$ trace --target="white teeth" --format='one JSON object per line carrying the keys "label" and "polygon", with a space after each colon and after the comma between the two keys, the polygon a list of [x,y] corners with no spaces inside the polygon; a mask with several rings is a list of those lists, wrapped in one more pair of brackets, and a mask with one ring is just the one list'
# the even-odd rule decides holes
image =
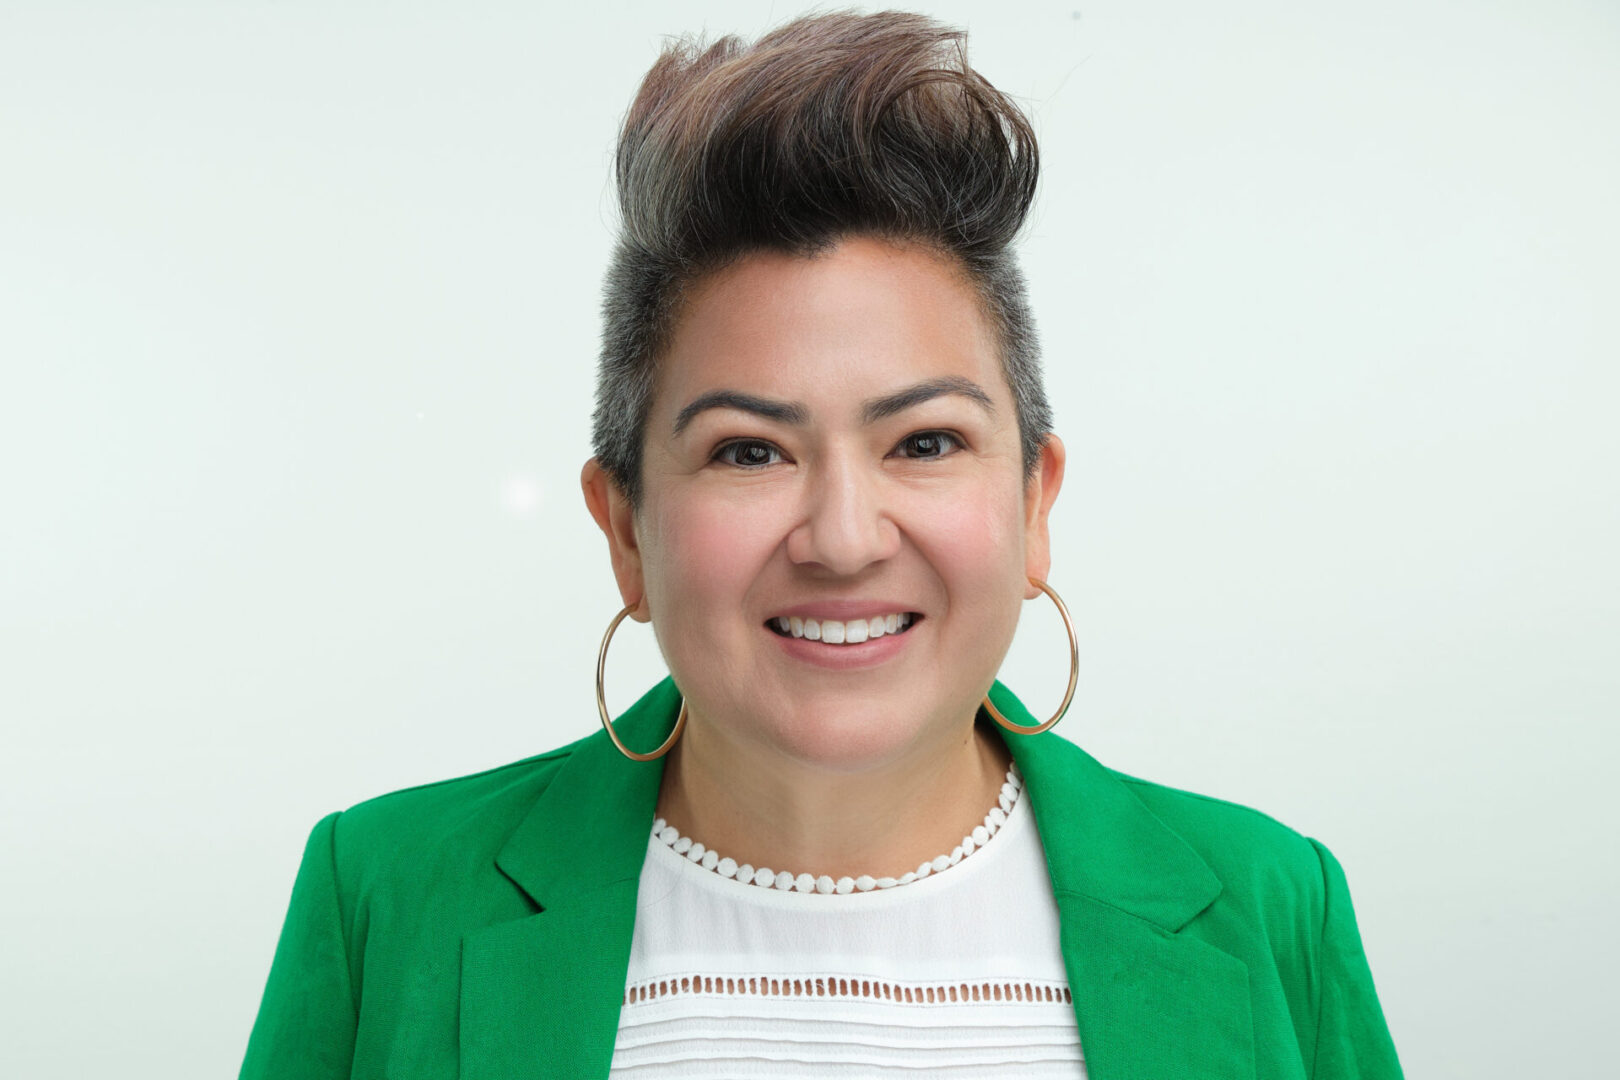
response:
{"label": "white teeth", "polygon": [[772,618],[771,623],[783,633],[794,637],[836,645],[847,644],[858,644],[907,629],[913,623],[913,618],[908,612],[844,621],[782,616]]}

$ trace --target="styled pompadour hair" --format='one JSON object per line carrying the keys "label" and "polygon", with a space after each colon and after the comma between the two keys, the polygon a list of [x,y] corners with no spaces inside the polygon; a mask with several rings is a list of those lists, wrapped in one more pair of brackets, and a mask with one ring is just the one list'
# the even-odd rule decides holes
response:
{"label": "styled pompadour hair", "polygon": [[973,286],[998,342],[1002,367],[1016,405],[1025,475],[1032,475],[1052,419],[1040,375],[1038,340],[1012,244],[1028,213],[1038,182],[1038,150],[1032,126],[1018,106],[967,65],[965,33],[916,13],[842,11],[801,17],[749,43],[728,35],[707,46],[690,36],[668,42],[642,83],[622,125],[615,162],[621,231],[603,284],[603,328],[593,429],[594,453],[634,507],[640,507],[644,435],[660,358],[667,348],[685,296],[699,280],[755,250],[814,257],[853,235],[923,246],[953,260]]}

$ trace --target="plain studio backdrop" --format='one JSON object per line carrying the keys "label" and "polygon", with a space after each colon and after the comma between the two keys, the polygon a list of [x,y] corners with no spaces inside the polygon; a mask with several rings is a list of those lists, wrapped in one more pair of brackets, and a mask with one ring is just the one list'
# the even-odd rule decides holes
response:
{"label": "plain studio backdrop", "polygon": [[[758,33],[803,9],[768,3],[4,3],[0,12],[0,709],[4,727],[0,1075],[221,1078],[238,1068],[308,830],[320,816],[376,794],[507,763],[592,732],[595,648],[618,603],[603,542],[579,497],[613,208],[609,170],[616,126],[666,33]],[[1084,668],[1062,733],[1122,771],[1254,806],[1331,846],[1346,867],[1385,1012],[1411,1077],[1596,1077],[1612,1067],[1617,873],[1612,792],[1620,686],[1617,359],[1620,355],[1620,5],[1595,2],[930,3],[928,12],[969,29],[971,62],[1032,111],[1044,154],[1041,192],[1022,247],[1069,475],[1054,514],[1054,583],[1076,614]],[[1030,603],[1002,677],[1040,714],[1057,704],[1066,660],[1057,615],[1044,600]],[[608,701],[621,710],[664,673],[649,631],[632,624],[615,641]]]}

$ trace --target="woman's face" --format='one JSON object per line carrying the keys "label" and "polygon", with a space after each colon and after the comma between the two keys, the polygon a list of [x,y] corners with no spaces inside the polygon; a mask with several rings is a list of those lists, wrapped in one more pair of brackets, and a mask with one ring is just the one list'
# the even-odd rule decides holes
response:
{"label": "woman's face", "polygon": [[[935,254],[857,237],[814,259],[759,252],[704,281],[685,307],[658,379],[645,435],[643,505],[635,515],[593,462],[585,468],[587,499],[610,541],[621,592],[640,620],[649,617],[694,726],[741,747],[842,771],[880,766],[959,741],[1011,643],[1022,601],[1048,570],[1047,516],[1062,479],[1063,447],[1051,438],[1033,481],[1024,483],[1016,415],[991,334],[969,285]],[[814,619],[822,640],[808,636]]]}

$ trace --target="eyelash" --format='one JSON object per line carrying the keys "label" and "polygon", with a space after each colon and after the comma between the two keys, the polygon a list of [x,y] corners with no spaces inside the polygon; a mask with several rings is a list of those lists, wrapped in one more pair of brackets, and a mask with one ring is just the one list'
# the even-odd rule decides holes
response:
{"label": "eyelash", "polygon": [[[741,449],[759,447],[773,453],[781,453],[767,441],[756,439],[740,439],[725,443],[714,452],[713,459],[746,470],[761,469],[774,462],[744,464],[734,459],[734,453]],[[903,438],[897,448],[917,439],[931,439],[940,440],[954,447],[937,454],[917,456],[903,455],[915,460],[938,460],[964,447],[961,438],[949,432],[936,430],[927,430],[913,433]]]}

